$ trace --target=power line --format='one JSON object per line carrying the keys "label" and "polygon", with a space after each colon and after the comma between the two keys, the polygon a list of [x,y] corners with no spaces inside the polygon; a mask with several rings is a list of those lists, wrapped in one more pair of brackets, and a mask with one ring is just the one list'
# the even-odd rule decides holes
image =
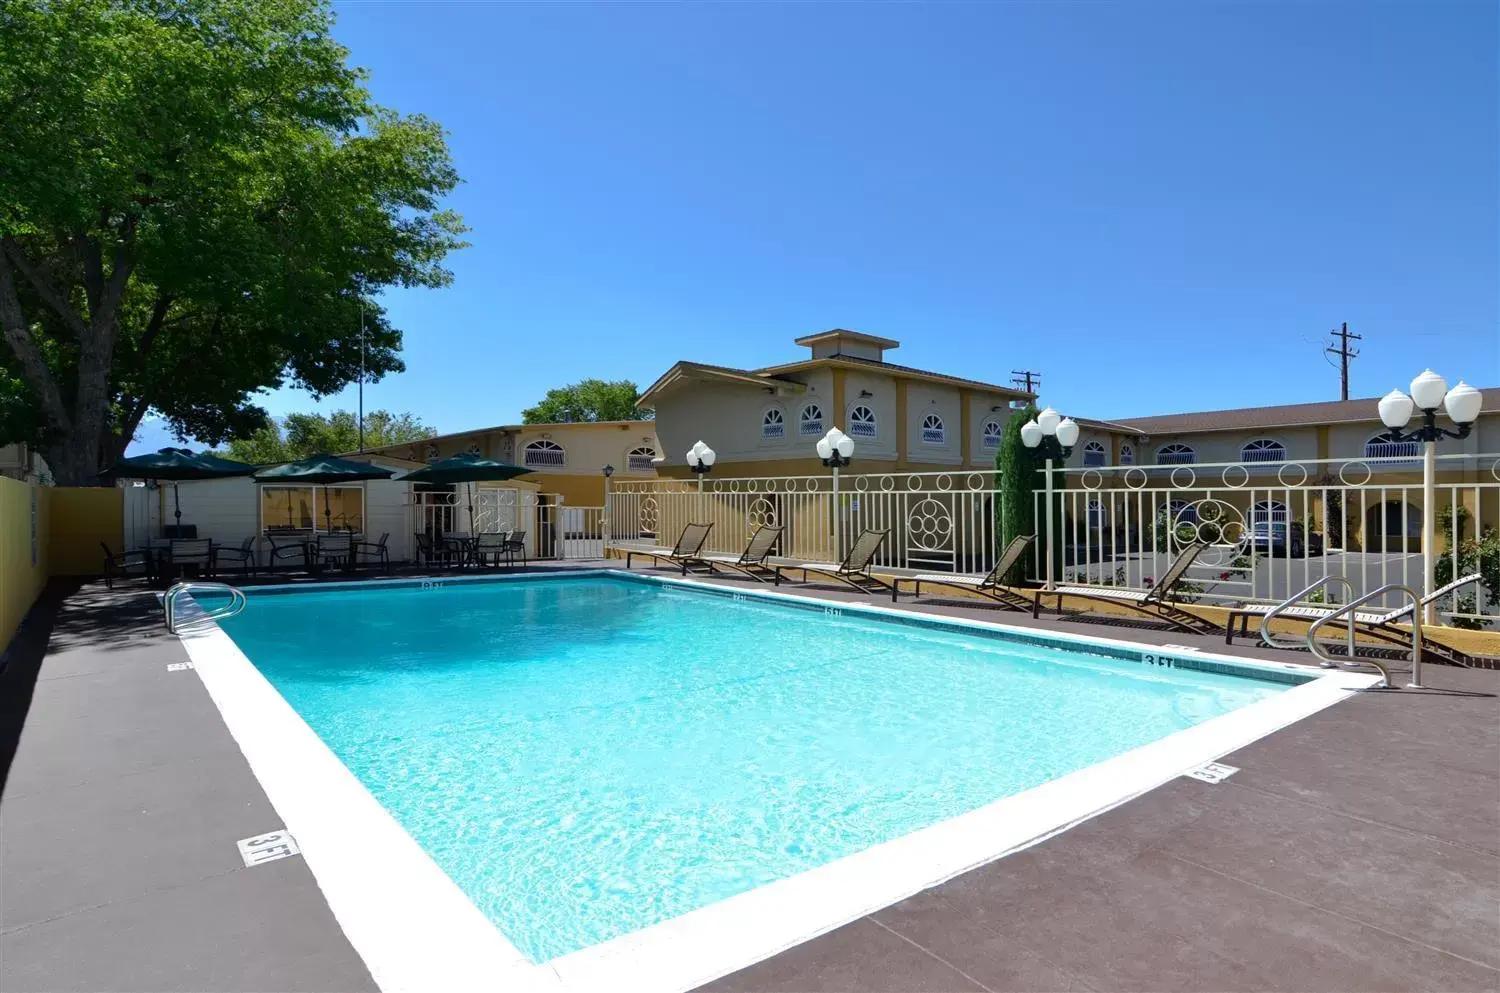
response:
{"label": "power line", "polygon": [[1035,394],[1039,390],[1041,383],[1041,374],[1030,370],[1012,370],[1012,384],[1022,389],[1026,392]]}
{"label": "power line", "polygon": [[1328,333],[1339,340],[1338,348],[1329,347],[1324,350],[1329,354],[1338,356],[1340,360],[1341,384],[1341,400],[1345,401],[1349,400],[1349,361],[1359,355],[1358,351],[1350,348],[1349,340],[1362,340],[1361,336],[1349,332],[1347,322],[1344,322],[1339,330],[1332,330]]}

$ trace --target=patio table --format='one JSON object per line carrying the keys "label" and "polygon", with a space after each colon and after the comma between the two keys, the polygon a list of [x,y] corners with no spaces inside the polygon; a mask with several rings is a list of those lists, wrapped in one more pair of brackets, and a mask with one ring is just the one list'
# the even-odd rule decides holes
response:
{"label": "patio table", "polygon": [[474,558],[473,552],[476,540],[474,536],[466,532],[444,532],[439,542],[445,552],[457,556],[459,568],[463,568],[471,564]]}

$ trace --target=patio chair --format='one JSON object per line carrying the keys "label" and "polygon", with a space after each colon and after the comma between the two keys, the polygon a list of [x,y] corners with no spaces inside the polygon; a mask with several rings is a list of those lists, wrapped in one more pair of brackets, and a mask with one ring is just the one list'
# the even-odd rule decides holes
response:
{"label": "patio chair", "polygon": [[241,574],[253,574],[258,566],[256,554],[256,536],[251,536],[244,539],[239,547],[220,546],[215,553],[215,562],[216,568],[221,557],[226,563],[233,562],[239,563]]}
{"label": "patio chair", "polygon": [[353,534],[346,532],[336,532],[322,535],[313,545],[313,556],[315,564],[319,567],[339,566],[347,570],[352,567],[354,552]]}
{"label": "patio chair", "polygon": [[1112,604],[1153,619],[1164,621],[1173,629],[1198,634],[1218,633],[1219,627],[1214,623],[1176,606],[1176,592],[1191,565],[1208,546],[1206,542],[1193,542],[1185,546],[1152,587],[1144,592],[1120,587],[1090,586],[1061,586],[1054,589],[1036,591],[1032,607],[1033,618],[1039,616],[1044,598],[1050,596],[1056,597],[1055,611],[1061,612],[1066,598]]}
{"label": "patio chair", "polygon": [[761,525],[751,536],[744,551],[737,557],[730,554],[718,553],[704,554],[700,557],[708,563],[710,574],[719,568],[733,570],[757,581],[771,581],[778,586],[780,582],[780,574],[774,567],[767,564],[766,560],[785,529],[781,526]]}
{"label": "patio chair", "polygon": [[510,531],[483,533],[476,536],[472,554],[476,565],[484,565],[498,568],[505,561],[509,561],[510,555],[506,547],[510,537]]}
{"label": "patio chair", "polygon": [[162,537],[170,539],[194,539],[198,538],[196,525],[163,525],[162,530]]}
{"label": "patio chair", "polygon": [[867,594],[878,593],[889,593],[894,603],[898,592],[896,586],[872,575],[869,570],[876,553],[888,534],[888,530],[874,530],[866,529],[856,539],[842,563],[799,563],[777,567],[777,571],[784,575],[788,569],[802,572],[802,583],[816,585],[808,578],[810,574],[817,574]]}
{"label": "patio chair", "polygon": [[430,569],[434,568],[443,569],[452,567],[452,555],[445,546],[434,540],[431,534],[424,532],[414,532],[416,543],[416,556],[418,564]]}
{"label": "patio chair", "polygon": [[310,567],[312,558],[309,538],[306,532],[294,531],[268,531],[266,536],[271,548],[267,557],[268,572],[274,573],[277,564],[288,559],[300,560],[303,569]]}
{"label": "patio chair", "polygon": [[708,524],[689,523],[684,527],[675,546],[669,549],[663,546],[646,549],[634,549],[627,551],[626,561],[627,569],[631,567],[634,555],[650,558],[658,564],[666,563],[680,568],[682,575],[686,575],[689,567],[709,567],[700,553],[713,526],[712,522]]}
{"label": "patio chair", "polygon": [[170,573],[185,577],[191,571],[201,578],[209,578],[215,575],[215,547],[209,538],[196,539],[172,539],[169,548]]}
{"label": "patio chair", "polygon": [[469,532],[444,531],[441,535],[439,543],[446,552],[450,560],[456,560],[457,567],[464,568],[473,560],[471,554],[474,538]]}
{"label": "patio chair", "polygon": [[[154,560],[150,549],[137,549],[114,553],[102,540],[99,544],[105,555],[104,572],[107,588],[113,588],[114,578],[144,578],[150,583],[155,581]],[[131,569],[141,569],[140,573],[132,573]]]}
{"label": "patio chair", "polygon": [[[1415,607],[1409,603],[1399,608],[1383,612],[1355,611],[1353,618],[1356,632],[1380,641],[1410,646],[1411,631],[1395,627],[1398,623],[1409,622]],[[1471,667],[1475,659],[1467,653],[1434,637],[1432,627],[1423,625],[1424,660]],[[1250,618],[1262,618],[1276,608],[1272,605],[1250,604],[1230,610],[1225,632],[1225,643],[1231,644],[1236,633],[1235,627],[1238,620],[1240,636],[1247,636]],[[1341,609],[1338,604],[1326,605],[1297,604],[1280,611],[1277,616],[1312,622],[1330,616]],[[1481,573],[1473,573],[1452,581],[1422,598],[1419,605],[1423,608],[1455,592],[1464,585],[1480,581]]]}
{"label": "patio chair", "polygon": [[1012,591],[1001,584],[1001,580],[1015,565],[1035,541],[1035,535],[1017,535],[1006,547],[990,572],[983,576],[952,574],[921,574],[908,578],[898,577],[894,582],[899,591],[902,582],[913,583],[912,593],[916,598],[921,596],[923,584],[957,590],[977,596],[1011,610],[1031,611],[1034,605],[1033,598]]}
{"label": "patio chair", "polygon": [[390,537],[390,532],[384,532],[376,542],[359,541],[355,543],[355,552],[356,558],[365,557],[364,561],[382,565],[387,574],[391,571],[388,542]]}
{"label": "patio chair", "polygon": [[508,563],[513,564],[515,555],[519,553],[523,567],[527,565],[526,530],[512,530],[508,535],[504,544],[504,549]]}

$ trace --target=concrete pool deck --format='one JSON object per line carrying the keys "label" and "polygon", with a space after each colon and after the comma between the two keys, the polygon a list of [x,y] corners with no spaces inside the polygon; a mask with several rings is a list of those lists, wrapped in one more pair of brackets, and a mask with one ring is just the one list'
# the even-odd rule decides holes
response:
{"label": "concrete pool deck", "polygon": [[[1314,715],[1225,759],[1242,770],[1221,785],[1175,781],[1021,853],[990,864],[709,985],[714,990],[1335,990],[1500,988],[1500,699],[1500,673],[1427,667],[1428,692],[1368,693]],[[163,630],[149,595],[90,587],[39,603],[0,675],[0,990],[372,990],[373,981],[339,929],[300,856],[245,869],[235,842],[281,825],[197,677],[165,668],[187,659],[180,643]],[[1042,620],[1050,630],[1225,650],[1221,641],[1131,626]],[[936,612],[1025,625],[1029,616],[945,605]],[[1230,654],[1294,661],[1298,656],[1237,646]]]}

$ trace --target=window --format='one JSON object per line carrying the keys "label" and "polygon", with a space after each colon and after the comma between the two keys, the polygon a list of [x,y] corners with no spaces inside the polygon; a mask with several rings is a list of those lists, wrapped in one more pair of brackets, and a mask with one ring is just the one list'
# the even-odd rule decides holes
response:
{"label": "window", "polygon": [[1268,523],[1285,524],[1288,520],[1288,512],[1287,505],[1279,501],[1264,500],[1253,503],[1251,511],[1251,525]]}
{"label": "window", "polygon": [[650,446],[642,446],[632,449],[627,455],[627,470],[631,472],[651,472],[654,468],[654,463],[657,453]]}
{"label": "window", "polygon": [[261,486],[261,526],[263,530],[363,531],[364,489],[359,486],[299,486]]}
{"label": "window", "polygon": [[476,441],[470,443],[467,448],[467,453],[474,455],[478,455],[482,454],[480,442]]}
{"label": "window", "polygon": [[1088,441],[1084,447],[1082,464],[1086,467],[1099,467],[1108,465],[1108,457],[1104,446],[1096,441]]}
{"label": "window", "polygon": [[1134,461],[1133,447],[1128,444],[1123,444],[1120,449],[1120,465],[1132,465]]}
{"label": "window", "polygon": [[765,411],[762,423],[762,437],[766,440],[779,440],[785,438],[785,418],[780,409],[772,408]]}
{"label": "window", "polygon": [[1092,498],[1088,502],[1088,526],[1090,530],[1102,529],[1108,526],[1109,520],[1108,510],[1100,499]]}
{"label": "window", "polygon": [[859,438],[875,438],[877,434],[876,415],[870,407],[860,404],[851,409],[849,436]]}
{"label": "window", "polygon": [[1267,439],[1257,439],[1249,442],[1242,446],[1240,459],[1244,462],[1278,462],[1285,461],[1287,454],[1286,447],[1279,442]]}
{"label": "window", "polygon": [[922,427],[922,440],[924,444],[941,445],[945,443],[945,427],[942,417],[935,413],[929,413],[924,416]]}
{"label": "window", "polygon": [[823,420],[823,413],[820,406],[816,403],[809,403],[802,408],[799,417],[799,435],[819,437],[824,433]]}
{"label": "window", "polygon": [[565,451],[562,446],[550,440],[543,439],[528,443],[523,449],[523,464],[528,467],[563,467],[565,463]]}
{"label": "window", "polygon": [[1169,502],[1168,509],[1169,524],[1174,527],[1181,524],[1189,524],[1196,525],[1198,521],[1197,506],[1184,500],[1174,499]]}
{"label": "window", "polygon": [[1365,458],[1405,458],[1416,457],[1421,454],[1420,441],[1400,441],[1395,439],[1396,432],[1391,431],[1379,434],[1369,439],[1365,445]]}
{"label": "window", "polygon": [[1193,464],[1196,460],[1196,452],[1189,446],[1175,443],[1162,446],[1157,452],[1157,460],[1159,464],[1168,465]]}
{"label": "window", "polygon": [[982,429],[982,448],[986,451],[995,451],[999,449],[1003,436],[1003,428],[998,421],[992,419],[985,422]]}

